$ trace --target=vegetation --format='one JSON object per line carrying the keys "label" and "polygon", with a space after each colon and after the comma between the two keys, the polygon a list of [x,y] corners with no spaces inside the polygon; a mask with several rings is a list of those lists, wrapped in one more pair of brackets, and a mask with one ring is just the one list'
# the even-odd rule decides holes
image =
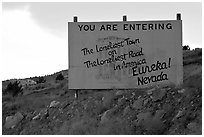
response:
{"label": "vegetation", "polygon": [[56,80],[63,80],[64,78],[64,77],[61,72],[58,76],[57,74]]}
{"label": "vegetation", "polygon": [[184,67],[186,65],[192,64],[196,64],[201,65],[202,63],[202,49],[200,48],[196,50],[189,50],[185,51],[185,54],[183,56],[183,63]]}
{"label": "vegetation", "polygon": [[[43,76],[40,81],[46,80],[46,82],[38,84],[29,89],[24,89],[23,92],[27,94],[14,98],[9,94],[2,94],[2,134],[7,135],[48,135],[52,134],[79,135],[126,135],[130,134],[137,135],[161,135],[159,134],[172,135],[185,134],[189,135],[202,134],[202,49],[196,49],[194,50],[187,50],[183,51],[183,65],[184,77],[183,84],[178,87],[173,86],[173,85],[161,88],[157,87],[152,89],[135,89],[119,90],[115,89],[99,90],[91,90],[87,89],[83,90],[78,90],[79,95],[77,99],[75,97],[75,90],[69,88],[67,76],[68,76],[68,71],[58,72],[49,76]],[[6,128],[7,117],[16,115],[17,113],[21,113],[25,117],[13,128]],[[10,81],[2,81],[3,89],[5,92]],[[65,77],[64,80],[55,81],[60,74],[61,73]],[[50,107],[53,101],[60,103],[54,107]],[[36,77],[32,80],[39,81],[39,77]]]}
{"label": "vegetation", "polygon": [[45,83],[46,81],[44,77],[39,77],[37,81],[35,81],[39,84],[40,83]]}
{"label": "vegetation", "polygon": [[20,85],[20,82],[16,81],[13,83],[10,82],[7,86],[6,90],[5,91],[13,96],[13,97],[18,95],[18,94],[22,92],[23,88],[22,90],[22,85]]}
{"label": "vegetation", "polygon": [[189,45],[185,45],[184,47],[183,45],[183,50],[190,50],[190,49]]}

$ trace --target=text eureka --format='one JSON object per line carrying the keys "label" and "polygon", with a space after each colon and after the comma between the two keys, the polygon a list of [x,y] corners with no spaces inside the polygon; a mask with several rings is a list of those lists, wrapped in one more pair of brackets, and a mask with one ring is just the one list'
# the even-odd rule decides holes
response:
{"label": "text eureka", "polygon": [[[168,60],[168,64],[167,62],[163,62],[157,61],[158,62],[151,64],[149,67],[148,65],[142,66],[136,66],[132,68],[133,72],[133,76],[138,76],[137,78],[138,86],[142,85],[146,85],[147,84],[161,81],[168,80],[168,75],[162,71],[160,70],[164,70],[167,69],[171,67],[171,58],[169,58]],[[155,71],[161,71],[159,75],[144,76],[140,77],[140,75],[153,72]]]}

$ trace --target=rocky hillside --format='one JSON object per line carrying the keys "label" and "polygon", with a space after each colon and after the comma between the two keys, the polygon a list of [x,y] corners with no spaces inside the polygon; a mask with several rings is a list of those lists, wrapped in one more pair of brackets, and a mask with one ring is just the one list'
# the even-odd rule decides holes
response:
{"label": "rocky hillside", "polygon": [[[180,134],[184,135],[195,134],[202,134],[202,49],[189,51],[184,51],[184,84],[178,88],[172,85],[165,87],[156,87],[149,89],[145,89],[139,90],[135,89],[131,90],[79,90],[79,97],[75,98],[75,90],[68,90],[68,72],[67,70],[45,77],[46,82],[25,87],[22,93],[15,97],[13,97],[9,94],[4,93],[2,97],[2,134],[22,135],[31,134],[31,135],[40,134],[60,134],[99,135],[107,134],[112,135],[119,134],[126,135],[133,134],[144,135],[155,134],[176,135]],[[56,80],[56,76],[61,72],[66,78],[62,80]],[[3,81],[3,92],[10,81]],[[32,80],[36,80],[36,78],[29,78]]]}

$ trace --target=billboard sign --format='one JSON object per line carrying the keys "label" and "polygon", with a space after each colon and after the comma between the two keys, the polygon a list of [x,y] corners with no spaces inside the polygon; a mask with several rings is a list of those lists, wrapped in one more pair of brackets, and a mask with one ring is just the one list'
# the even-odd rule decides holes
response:
{"label": "billboard sign", "polygon": [[143,88],[156,85],[166,84],[170,84],[172,83],[177,85],[182,83],[183,79],[182,36],[182,20],[167,20],[163,21],[138,21],[116,22],[68,22],[68,35],[69,57],[69,89],[109,89],[116,88],[120,89],[139,88]]}

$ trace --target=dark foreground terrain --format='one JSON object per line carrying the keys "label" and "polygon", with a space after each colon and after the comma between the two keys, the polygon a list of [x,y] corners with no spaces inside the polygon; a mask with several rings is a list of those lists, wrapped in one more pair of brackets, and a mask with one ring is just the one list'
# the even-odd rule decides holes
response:
{"label": "dark foreground terrain", "polygon": [[[90,135],[103,134],[137,134],[141,135],[150,134],[163,134],[168,135],[179,134],[186,135],[202,134],[202,51],[201,50],[185,51],[184,54],[184,83],[181,87],[170,86],[161,88],[159,87],[155,87],[150,89],[136,90],[83,90],[79,91],[79,98],[75,99],[75,90],[68,90],[68,72],[67,70],[59,72],[49,76],[45,76],[46,82],[30,86],[25,87],[20,95],[13,97],[9,94],[4,92],[10,80],[2,82],[3,91],[2,100],[2,134],[22,135],[29,134],[33,135],[38,134],[86,134]],[[58,73],[62,73],[66,77],[62,80],[55,80]],[[35,80],[35,78],[31,78],[30,79]]]}

